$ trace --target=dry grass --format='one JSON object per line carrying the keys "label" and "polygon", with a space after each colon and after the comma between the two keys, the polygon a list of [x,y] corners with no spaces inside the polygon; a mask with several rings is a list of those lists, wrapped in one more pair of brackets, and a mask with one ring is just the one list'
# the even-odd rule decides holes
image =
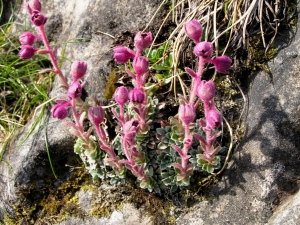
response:
{"label": "dry grass", "polygon": [[[184,63],[186,56],[190,51],[188,51],[190,41],[186,36],[183,29],[183,24],[192,19],[196,19],[200,21],[204,28],[205,41],[210,41],[214,43],[216,55],[221,55],[226,54],[231,56],[234,60],[233,70],[239,68],[245,64],[245,60],[241,58],[250,46],[255,44],[259,41],[267,53],[277,34],[280,24],[288,20],[287,15],[288,4],[287,0],[229,0],[225,1],[211,0],[175,0],[172,7],[162,23],[160,28],[157,33],[155,39],[161,34],[162,28],[174,12],[174,21],[177,26],[170,35],[168,41],[173,41],[173,48],[174,58],[172,71],[173,77],[173,89],[176,90],[176,84],[175,80],[178,78],[184,95],[187,90],[178,73],[177,74],[179,62]],[[161,10],[165,1],[163,1],[157,11]],[[260,34],[259,40],[253,38]],[[153,20],[151,20],[145,30],[146,30]],[[243,56],[249,60],[249,54],[247,57]]]}

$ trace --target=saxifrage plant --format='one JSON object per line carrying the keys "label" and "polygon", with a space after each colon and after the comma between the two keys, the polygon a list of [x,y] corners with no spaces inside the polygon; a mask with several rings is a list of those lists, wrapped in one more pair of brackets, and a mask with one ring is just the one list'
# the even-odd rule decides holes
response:
{"label": "saxifrage plant", "polygon": [[[222,147],[215,141],[221,134],[220,127],[222,123],[222,117],[215,105],[214,99],[216,90],[214,82],[204,80],[202,75],[205,64],[212,63],[218,73],[227,73],[231,66],[231,59],[226,56],[220,56],[213,58],[213,45],[209,42],[201,42],[202,26],[196,19],[184,24],[185,34],[195,42],[194,53],[198,58],[198,68],[196,72],[189,68],[185,68],[186,73],[191,76],[191,85],[188,99],[180,95],[178,115],[174,117],[170,117],[168,121],[161,121],[161,127],[154,129],[153,120],[159,111],[159,101],[156,97],[149,94],[151,90],[146,85],[149,74],[149,59],[143,54],[152,42],[152,34],[139,32],[135,36],[134,41],[135,51],[123,46],[117,46],[113,52],[115,61],[119,64],[125,64],[131,62],[133,70],[126,69],[127,74],[131,75],[133,88],[129,90],[124,86],[118,87],[114,94],[115,106],[108,109],[114,116],[119,125],[116,129],[116,137],[110,139],[104,125],[105,117],[105,112],[102,106],[90,106],[81,99],[83,89],[85,84],[82,80],[87,70],[87,63],[80,61],[73,61],[71,68],[72,82],[68,85],[68,79],[61,71],[57,62],[56,49],[51,49],[44,29],[47,17],[41,13],[42,6],[39,0],[29,0],[26,4],[27,11],[36,30],[36,35],[29,32],[21,33],[20,40],[22,46],[19,54],[22,59],[30,59],[36,54],[48,54],[53,65],[53,72],[59,76],[62,86],[67,92],[62,98],[57,100],[51,111],[53,117],[62,120],[68,117],[70,108],[72,121],[62,122],[70,128],[70,132],[77,137],[74,150],[81,158],[86,168],[95,180],[100,179],[108,179],[112,183],[117,183],[130,177],[135,176],[141,187],[158,192],[167,188],[174,192],[178,187],[185,187],[190,185],[190,180],[196,170],[209,174],[220,168],[221,160],[218,154]],[[35,39],[41,39],[45,45],[45,49],[37,49],[33,47]],[[197,111],[201,103],[204,109],[204,118],[197,119]],[[92,126],[86,131],[83,124],[87,118]]]}

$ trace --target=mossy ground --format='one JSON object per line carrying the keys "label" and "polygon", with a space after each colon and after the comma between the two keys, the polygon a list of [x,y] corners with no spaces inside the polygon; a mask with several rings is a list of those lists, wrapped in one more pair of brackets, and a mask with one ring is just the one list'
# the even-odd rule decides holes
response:
{"label": "mossy ground", "polygon": [[[206,193],[210,190],[217,177],[203,177],[198,180],[194,180],[192,186],[192,190],[183,190],[175,193],[165,192],[159,195],[147,191],[139,188],[137,184],[133,183],[128,183],[117,186],[112,186],[105,182],[93,183],[89,174],[83,169],[76,169],[68,180],[57,187],[51,186],[48,193],[44,195],[42,199],[37,199],[33,202],[28,201],[34,194],[34,187],[28,187],[19,192],[20,198],[24,200],[17,204],[13,205],[15,216],[6,215],[4,222],[7,225],[30,224],[40,225],[45,224],[55,224],[63,221],[69,218],[70,216],[83,219],[90,217],[100,218],[103,217],[109,217],[113,210],[117,210],[121,211],[125,203],[129,203],[138,209],[142,209],[153,222],[153,224],[175,224],[176,219],[180,213],[185,212],[196,203],[205,199]],[[89,206],[81,206],[82,193],[88,192],[92,200]]]}

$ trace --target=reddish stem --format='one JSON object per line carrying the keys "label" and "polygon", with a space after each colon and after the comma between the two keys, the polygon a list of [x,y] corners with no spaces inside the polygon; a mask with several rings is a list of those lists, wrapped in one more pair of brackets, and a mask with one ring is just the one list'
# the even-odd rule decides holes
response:
{"label": "reddish stem", "polygon": [[45,33],[44,26],[45,25],[41,25],[41,26],[36,27],[46,48],[46,50],[47,50],[52,64],[55,70],[54,70],[57,75],[59,76],[64,88],[67,90],[69,86],[67,80],[60,69],[60,68],[57,61],[56,57],[53,52],[49,44],[49,42]]}

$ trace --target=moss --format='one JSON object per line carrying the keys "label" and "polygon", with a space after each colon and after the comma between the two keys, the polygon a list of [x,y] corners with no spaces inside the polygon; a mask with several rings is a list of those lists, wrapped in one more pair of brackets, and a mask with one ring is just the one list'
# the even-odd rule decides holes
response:
{"label": "moss", "polygon": [[[252,70],[261,69],[267,74],[271,73],[270,72],[266,64],[269,60],[275,57],[278,52],[278,49],[273,47],[275,46],[273,45],[269,48],[267,52],[266,53],[264,48],[257,48],[257,45],[252,45],[254,46],[249,46],[248,50],[249,52],[248,59],[246,63],[246,67],[250,68]],[[261,36],[260,34],[256,34],[258,35],[254,36],[252,42],[260,43],[261,41]]]}
{"label": "moss", "polygon": [[116,73],[117,69],[115,68],[114,67],[108,77],[108,79],[106,84],[106,88],[104,94],[105,99],[111,99],[114,93],[115,89],[116,89],[115,84],[118,78]]}
{"label": "moss", "polygon": [[[37,199],[33,201],[36,189],[33,185],[29,187],[21,189],[18,194],[19,195],[20,203],[13,205],[15,213],[15,217],[9,216],[5,216],[5,224],[35,224],[56,223],[64,220],[71,215],[75,215],[78,217],[82,217],[85,215],[82,211],[78,206],[78,198],[74,193],[79,190],[81,186],[87,184],[90,178],[87,174],[85,170],[76,170],[71,177],[67,181],[63,183],[57,188],[49,185],[49,189],[42,199]],[[52,179],[48,179],[48,183],[54,183]]]}
{"label": "moss", "polygon": [[[40,200],[30,204],[21,203],[14,206],[17,213],[15,218],[5,217],[5,224],[11,224],[15,225],[22,224],[53,224],[61,222],[67,219],[71,216],[79,218],[85,218],[89,216],[98,218],[103,217],[109,217],[113,210],[117,210],[121,211],[125,203],[131,203],[137,208],[143,209],[152,220],[154,224],[174,224],[179,213],[184,211],[195,203],[204,199],[204,193],[207,193],[215,179],[199,178],[197,181],[195,180],[192,186],[192,191],[186,190],[181,190],[180,192],[172,193],[166,192],[160,195],[152,193],[137,187],[137,184],[125,184],[118,186],[113,186],[105,182],[97,183],[92,183],[90,176],[82,169],[74,170],[72,177],[63,183],[58,187],[53,187],[49,188],[49,193]],[[90,209],[80,209],[78,191],[85,192],[90,192],[93,200],[93,204]],[[34,185],[22,192],[24,200],[33,193]]]}

